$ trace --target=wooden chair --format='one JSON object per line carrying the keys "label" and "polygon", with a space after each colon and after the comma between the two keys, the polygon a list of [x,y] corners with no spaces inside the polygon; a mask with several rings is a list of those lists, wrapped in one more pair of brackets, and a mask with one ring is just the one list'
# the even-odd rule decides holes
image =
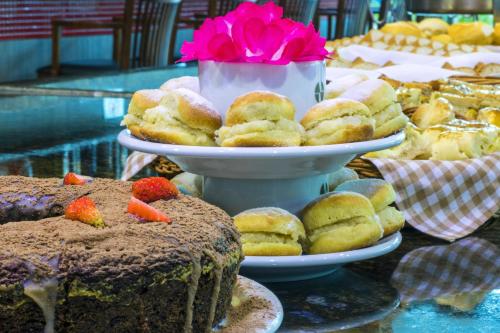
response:
{"label": "wooden chair", "polygon": [[194,15],[194,18],[185,20],[182,21],[185,23],[192,24],[195,29],[199,28],[203,22],[207,18],[211,18],[226,15],[229,11],[234,10],[237,6],[243,2],[256,2],[256,0],[208,0],[208,9],[206,13],[198,13]]}
{"label": "wooden chair", "polygon": [[293,20],[301,22],[307,25],[308,24],[315,19],[317,12],[319,0],[279,0],[278,4],[283,7],[284,11],[284,17],[293,19]]}
{"label": "wooden chair", "polygon": [[[162,65],[162,60],[167,59],[165,63],[172,63],[178,15],[181,7],[181,0],[126,0],[125,3],[123,16],[114,18],[112,22],[101,22],[95,21],[75,22],[68,20],[53,20],[52,25],[52,63],[50,67],[50,74],[54,76],[65,72],[76,73],[86,71],[128,69],[132,67],[145,67]],[[96,29],[109,28],[113,29],[113,62],[88,62],[65,64],[60,64],[60,43],[62,28],[77,28]],[[41,68],[38,73],[45,72],[47,68]]]}

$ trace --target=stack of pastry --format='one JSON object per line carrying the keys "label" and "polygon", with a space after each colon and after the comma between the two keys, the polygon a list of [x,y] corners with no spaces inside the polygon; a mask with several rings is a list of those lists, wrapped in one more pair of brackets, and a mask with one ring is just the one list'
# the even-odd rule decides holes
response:
{"label": "stack of pastry", "polygon": [[396,98],[395,91],[392,86],[383,80],[377,79],[369,79],[353,86],[340,95],[340,97],[358,101],[364,104],[368,107],[375,122],[374,138],[382,138],[400,130],[406,126],[408,119],[402,111],[401,105],[396,102]]}
{"label": "stack of pastry", "polygon": [[234,217],[235,224],[242,235],[243,251],[245,255],[254,256],[272,256],[299,255],[303,253],[314,254],[339,252],[352,250],[370,246],[383,237],[394,233],[401,229],[404,224],[403,214],[391,206],[394,202],[396,195],[391,185],[383,180],[379,179],[358,179],[358,175],[352,170],[347,168],[343,168],[329,175],[329,188],[335,188],[335,191],[322,195],[307,205],[302,212],[302,221],[296,216],[282,209],[273,207],[256,208],[244,211]]}
{"label": "stack of pastry", "polygon": [[396,194],[391,184],[381,179],[359,179],[345,182],[336,187],[335,191],[349,191],[358,193],[363,195],[371,201],[384,232],[384,236],[397,232],[404,226],[404,217],[402,213],[394,207],[392,205],[396,198]]}
{"label": "stack of pastry", "polygon": [[240,146],[250,147],[269,146],[300,146],[304,139],[304,128],[294,120],[295,116],[295,107],[291,101],[286,97],[267,91],[256,91],[248,93],[237,98],[228,109],[226,116],[225,125],[217,131],[217,143],[221,146],[231,147]]}
{"label": "stack of pastry", "polygon": [[273,207],[266,207],[247,210],[235,216],[234,219],[235,224],[241,234],[241,239],[244,255],[255,256],[281,256],[298,255],[302,254],[302,244],[305,240],[305,232],[302,222],[294,215],[282,209]]}

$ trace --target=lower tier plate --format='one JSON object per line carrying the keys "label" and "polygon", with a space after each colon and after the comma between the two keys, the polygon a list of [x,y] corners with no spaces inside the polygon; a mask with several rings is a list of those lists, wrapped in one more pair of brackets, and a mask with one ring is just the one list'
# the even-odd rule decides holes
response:
{"label": "lower tier plate", "polygon": [[369,247],[350,251],[326,254],[291,256],[246,256],[241,265],[240,274],[262,282],[278,282],[306,280],[326,275],[336,270],[340,265],[355,261],[359,261],[376,257],[381,256],[394,250],[399,246],[402,240],[402,236],[400,232],[394,234],[386,237],[375,244]]}
{"label": "lower tier plate", "polygon": [[277,331],[283,320],[284,313],[283,308],[277,296],[268,289],[255,281],[239,275],[234,289],[232,303],[226,318],[214,331],[220,333],[236,333],[243,332],[266,333],[273,333]]}

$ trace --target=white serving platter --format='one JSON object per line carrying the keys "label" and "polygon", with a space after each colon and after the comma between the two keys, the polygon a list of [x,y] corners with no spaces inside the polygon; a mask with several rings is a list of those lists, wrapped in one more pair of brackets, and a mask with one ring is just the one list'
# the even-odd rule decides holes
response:
{"label": "white serving platter", "polygon": [[365,248],[350,251],[326,254],[291,256],[246,256],[241,265],[240,274],[262,282],[278,282],[306,280],[330,274],[343,264],[378,257],[388,253],[396,249],[400,244],[402,240],[401,232],[397,232],[382,239],[372,246]]}

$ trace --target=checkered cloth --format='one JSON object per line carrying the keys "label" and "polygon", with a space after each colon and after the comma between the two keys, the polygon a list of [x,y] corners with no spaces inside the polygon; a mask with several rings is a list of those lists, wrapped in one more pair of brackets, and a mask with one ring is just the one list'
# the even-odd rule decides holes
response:
{"label": "checkered cloth", "polygon": [[406,221],[414,227],[422,232],[445,240],[452,241],[469,235],[494,215],[500,208],[500,152],[480,158],[456,161],[405,160],[381,159],[369,159],[379,170],[385,180],[392,184],[397,194],[396,203],[399,209],[404,213]]}
{"label": "checkered cloth", "polygon": [[133,152],[128,156],[125,167],[125,168],[120,179],[124,181],[128,180],[156,159],[157,155],[139,152]]}
{"label": "checkered cloth", "polygon": [[470,237],[449,245],[424,247],[407,253],[399,263],[391,278],[391,284],[399,291],[402,303],[407,303],[419,300],[426,300],[446,296],[492,290],[500,286],[500,252],[495,245],[485,240],[474,237]]}

